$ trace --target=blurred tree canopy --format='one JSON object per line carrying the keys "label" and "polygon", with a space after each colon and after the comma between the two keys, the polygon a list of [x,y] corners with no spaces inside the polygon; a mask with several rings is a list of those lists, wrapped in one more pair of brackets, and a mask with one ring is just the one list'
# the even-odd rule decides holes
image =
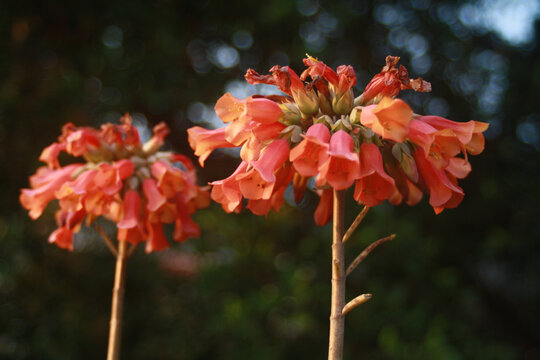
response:
{"label": "blurred tree canopy", "polygon": [[[411,74],[432,81],[432,94],[402,94],[417,113],[430,113],[461,121],[472,119],[490,122],[485,153],[472,159],[473,172],[462,184],[467,196],[460,207],[435,216],[426,201],[415,207],[382,205],[372,210],[348,246],[351,259],[371,241],[394,232],[399,237],[375,251],[348,280],[348,297],[367,292],[375,294],[372,300],[350,314],[346,323],[345,359],[540,359],[540,252],[538,218],[540,171],[540,75],[538,3],[534,1],[355,1],[281,0],[262,2],[232,1],[5,1],[0,4],[0,158],[2,198],[0,209],[0,359],[92,359],[105,357],[114,260],[93,230],[85,228],[76,240],[74,254],[46,243],[54,224],[52,207],[37,222],[32,222],[18,203],[18,193],[38,166],[39,151],[56,139],[64,122],[96,126],[130,112],[140,126],[166,121],[173,130],[168,146],[191,156],[184,131],[195,123],[215,127],[213,104],[226,90],[243,97],[257,90],[244,84],[242,75],[249,66],[264,74],[273,64],[288,65],[301,72],[304,53],[316,56],[330,65],[352,64],[358,73],[358,94],[383,65],[386,54],[398,55]],[[316,228],[311,217],[317,200],[309,196],[303,203],[262,218],[250,214],[226,215],[217,204],[197,215],[203,235],[159,254],[147,255],[140,249],[129,259],[122,357],[128,359],[313,359],[326,357],[330,292],[330,228]],[[203,183],[226,177],[239,160],[224,153],[212,155],[200,172]],[[361,207],[351,202],[346,209],[349,223]],[[516,24],[526,27],[517,33]]]}

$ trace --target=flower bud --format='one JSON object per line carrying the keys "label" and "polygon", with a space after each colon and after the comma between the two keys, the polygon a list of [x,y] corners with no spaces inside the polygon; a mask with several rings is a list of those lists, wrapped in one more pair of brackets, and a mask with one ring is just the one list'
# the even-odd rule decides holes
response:
{"label": "flower bud", "polygon": [[419,179],[418,171],[413,157],[409,148],[406,144],[402,143],[397,143],[392,146],[391,152],[393,156],[399,163],[401,168],[405,174],[412,182],[417,183]]}
{"label": "flower bud", "polygon": [[281,134],[284,134],[283,138],[289,139],[291,143],[297,143],[301,141],[302,139],[301,135],[302,133],[302,128],[299,126],[295,125],[291,125],[281,131]]}
{"label": "flower bud", "polygon": [[360,118],[362,110],[362,107],[358,106],[356,107],[354,107],[351,112],[349,117],[350,123],[356,125],[361,124]]}
{"label": "flower bud", "polygon": [[332,108],[332,105],[327,95],[326,96],[323,92],[319,91],[318,98],[319,96],[319,105],[320,109],[323,114],[332,115],[334,115],[334,112]]}
{"label": "flower bud", "polygon": [[313,89],[308,90],[304,89],[300,89],[299,91],[292,91],[293,96],[296,103],[297,103],[298,107],[303,114],[309,115],[313,115],[317,113],[319,109],[319,100],[317,95]]}
{"label": "flower bud", "polygon": [[300,111],[296,105],[292,103],[283,103],[278,106],[282,109],[283,113],[280,119],[279,118],[279,122],[285,125],[296,125],[300,123],[302,117]]}
{"label": "flower bud", "polygon": [[329,115],[323,115],[319,117],[314,119],[313,123],[316,124],[324,124],[329,126],[333,126],[334,124],[333,120],[332,119]]}
{"label": "flower bud", "polygon": [[341,115],[349,114],[354,106],[354,98],[353,91],[349,89],[349,90],[342,94],[337,93],[335,97],[333,98],[332,102],[332,106],[333,110],[336,114]]}
{"label": "flower bud", "polygon": [[345,130],[343,131],[348,132],[352,131],[352,126],[349,121],[346,117],[342,117],[342,118],[335,122],[335,123],[332,127],[332,132],[336,132],[340,130]]}

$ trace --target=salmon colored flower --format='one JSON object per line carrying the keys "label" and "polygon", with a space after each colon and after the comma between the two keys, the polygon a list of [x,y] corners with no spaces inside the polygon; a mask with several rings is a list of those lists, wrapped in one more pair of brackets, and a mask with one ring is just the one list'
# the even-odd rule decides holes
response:
{"label": "salmon colored flower", "polygon": [[54,170],[44,167],[40,168],[35,175],[30,177],[30,181],[32,189],[22,189],[20,197],[20,202],[25,209],[29,210],[29,214],[32,219],[36,219],[40,217],[48,203],[55,198],[55,192],[60,189],[63,184],[70,180],[75,171],[79,169],[83,164],[72,164],[60,169]]}
{"label": "salmon colored flower", "polygon": [[364,143],[360,148],[360,171],[359,178],[356,182],[354,194],[354,199],[363,204],[373,207],[379,204],[390,197],[394,193],[395,185],[394,179],[387,174],[383,168],[383,161],[382,156],[377,146],[371,143]]}
{"label": "salmon colored flower", "polygon": [[143,181],[143,192],[147,200],[147,207],[148,211],[155,212],[159,210],[167,201],[167,197],[159,190],[156,180],[153,178],[148,178]]}
{"label": "salmon colored flower", "polygon": [[470,121],[466,123],[459,123],[437,116],[421,116],[412,121],[410,125],[410,132],[409,137],[411,141],[422,148],[428,159],[440,169],[446,168],[449,164],[450,159],[462,152],[465,156],[468,151],[473,155],[479,153],[483,150],[484,139],[482,132],[486,130],[488,124],[475,121]]}
{"label": "salmon colored flower", "polygon": [[271,209],[278,212],[283,204],[283,195],[287,187],[283,186],[276,191],[272,194],[271,199],[250,199],[246,208],[250,210],[253,214],[258,215],[267,215]]}
{"label": "salmon colored flower", "polygon": [[249,164],[244,161],[238,167],[232,175],[225,179],[212,182],[210,185],[212,185],[211,198],[215,201],[221,204],[224,210],[229,213],[235,212],[239,212],[241,208],[242,195],[236,176],[245,172]]}
{"label": "salmon colored flower", "polygon": [[319,166],[319,173],[317,181],[318,185],[328,184],[337,190],[344,190],[351,186],[355,180],[359,177],[359,158],[358,153],[354,151],[354,145],[352,137],[344,131],[340,130],[332,135],[330,140],[327,160]]}
{"label": "salmon colored flower", "polygon": [[123,204],[124,205],[123,212],[123,219],[116,225],[120,229],[127,229],[134,228],[139,225],[140,217],[140,197],[138,192],[134,190],[128,190],[125,194]]}
{"label": "salmon colored flower", "polygon": [[325,162],[328,156],[328,143],[330,139],[330,132],[326,125],[320,124],[314,124],[309,128],[304,136],[304,139],[295,147],[290,151],[290,160],[293,164],[295,168],[302,176],[307,177],[315,176],[318,172],[319,165]]}
{"label": "salmon colored flower", "polygon": [[[205,190],[197,186],[194,166],[187,157],[169,152],[157,152],[169,131],[164,122],[155,126],[153,136],[145,144],[141,143],[137,128],[132,125],[130,115],[125,115],[119,124],[105,124],[99,129],[84,127],[79,128],[70,123],[65,125],[58,140],[43,151],[39,158],[48,165],[39,169],[30,179],[30,189],[22,189],[20,197],[21,203],[33,219],[40,217],[48,204],[55,199],[59,202],[60,209],[57,214],[58,229],[51,234],[49,241],[63,248],[73,250],[72,236],[79,231],[84,219],[90,225],[100,216],[117,223],[117,240],[133,243],[147,242],[147,252],[169,247],[163,233],[163,223],[176,223],[175,240],[182,241],[188,237],[198,235],[198,228],[189,215],[208,204],[209,196]],[[61,152],[83,158],[85,162],[62,167],[57,159]]]}
{"label": "salmon colored flower", "polygon": [[405,102],[399,99],[392,99],[385,96],[378,105],[371,105],[364,108],[361,113],[361,121],[362,125],[366,126],[385,139],[392,140],[396,142],[403,142],[407,136],[409,131],[409,124],[413,116],[413,111]]}
{"label": "salmon colored flower", "polygon": [[457,207],[463,198],[464,194],[463,190],[455,184],[455,178],[451,177],[443,170],[439,169],[427,160],[421,149],[418,149],[415,159],[417,163],[420,174],[426,183],[429,189],[430,198],[429,203],[434,209],[436,213],[440,213],[445,208],[453,208]]}
{"label": "salmon colored flower", "polygon": [[283,166],[289,155],[289,145],[284,139],[279,139],[272,142],[262,153],[259,160],[250,162],[251,169],[244,173],[236,176],[236,180],[238,180],[240,190],[243,196],[248,199],[270,199],[276,182],[276,171]]}
{"label": "salmon colored flower", "polygon": [[228,142],[225,138],[225,127],[212,130],[208,130],[201,127],[193,127],[188,130],[188,140],[190,145],[195,151],[195,155],[199,157],[199,164],[204,168],[204,162],[213,151],[218,148],[225,148],[234,147],[234,145]]}
{"label": "salmon colored flower", "polygon": [[314,219],[317,226],[322,226],[328,223],[332,217],[333,201],[333,189],[325,189],[321,191],[320,200],[314,214]]}

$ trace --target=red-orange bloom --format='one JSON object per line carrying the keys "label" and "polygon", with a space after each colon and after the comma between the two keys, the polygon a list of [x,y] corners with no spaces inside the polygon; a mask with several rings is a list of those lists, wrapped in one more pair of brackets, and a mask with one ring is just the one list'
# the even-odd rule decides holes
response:
{"label": "red-orange bloom", "polygon": [[309,177],[314,176],[318,173],[319,165],[325,162],[328,156],[328,144],[330,137],[330,131],[324,124],[314,124],[309,128],[304,136],[304,139],[295,147],[290,151],[290,160],[293,164],[295,169],[304,177]]}
{"label": "red-orange bloom", "polygon": [[360,148],[360,171],[359,178],[356,182],[354,194],[354,199],[359,202],[369,206],[374,207],[390,197],[393,194],[395,187],[394,179],[387,174],[383,168],[383,161],[382,156],[377,146],[371,143],[364,143]]}
{"label": "red-orange bloom", "polygon": [[[169,131],[164,122],[155,126],[152,138],[142,145],[137,128],[132,125],[130,116],[121,117],[121,124],[106,124],[99,129],[74,127],[71,123],[64,126],[58,141],[45,149],[39,158],[49,166],[40,168],[30,179],[31,189],[22,189],[20,197],[21,203],[34,219],[40,216],[49,202],[55,199],[59,200],[60,209],[57,213],[58,229],[51,234],[49,241],[71,251],[73,235],[78,232],[85,217],[87,224],[91,224],[97,217],[102,216],[116,223],[118,228],[117,239],[135,244],[146,241],[148,252],[168,247],[168,243],[163,234],[163,223],[175,223],[175,240],[182,241],[191,236],[198,236],[198,227],[189,216],[198,209],[208,205],[209,198],[207,192],[195,184],[196,178],[193,164],[187,157],[169,152],[157,152]],[[86,162],[82,164],[74,164],[61,167],[57,158],[62,150],[73,156],[82,156]]]}
{"label": "red-orange bloom", "polygon": [[399,99],[392,99],[385,96],[378,105],[371,105],[363,108],[361,115],[361,124],[372,129],[376,134],[380,135],[385,139],[389,139],[398,142],[403,142],[407,136],[409,131],[409,124],[413,116],[413,111],[405,102]]}
{"label": "red-orange bloom", "polygon": [[359,160],[358,153],[354,151],[354,145],[352,137],[344,131],[340,130],[332,135],[329,145],[328,158],[319,168],[320,172],[317,181],[318,185],[328,184],[337,190],[344,190],[351,186],[355,180],[359,177]]}
{"label": "red-orange bloom", "polygon": [[321,191],[319,203],[316,209],[314,214],[314,218],[316,225],[321,226],[327,224],[330,220],[332,216],[333,204],[333,189],[325,189]]}
{"label": "red-orange bloom", "polygon": [[429,203],[434,209],[436,213],[440,213],[446,208],[454,208],[458,206],[463,199],[464,193],[462,189],[456,185],[455,177],[449,177],[445,171],[437,168],[425,158],[425,155],[421,149],[418,149],[415,158],[420,173],[427,185],[429,189],[430,198]]}
{"label": "red-orange bloom", "polygon": [[43,167],[38,170],[36,174],[30,177],[30,181],[32,189],[22,189],[20,197],[20,202],[25,209],[29,210],[29,214],[32,219],[36,219],[40,217],[48,203],[55,198],[55,193],[63,184],[71,179],[73,173],[83,165],[80,164],[73,164],[57,170],[50,170],[49,168]]}
{"label": "red-orange bloom", "polygon": [[204,162],[213,151],[218,148],[227,148],[236,146],[227,141],[225,138],[225,129],[224,127],[212,130],[208,130],[198,126],[188,129],[188,140],[190,145],[195,151],[195,155],[199,157],[199,164],[204,168]]}
{"label": "red-orange bloom", "polygon": [[262,153],[259,160],[250,162],[251,169],[244,173],[236,176],[236,180],[238,180],[241,193],[246,199],[269,199],[272,195],[276,181],[276,171],[283,166],[289,155],[289,145],[284,139],[279,139],[272,142]]}
{"label": "red-orange bloom", "polygon": [[245,172],[248,166],[248,163],[244,161],[238,167],[232,175],[225,179],[210,183],[212,186],[211,196],[213,200],[221,204],[224,210],[229,213],[240,211],[242,198],[242,195],[236,176]]}
{"label": "red-orange bloom", "polygon": [[140,217],[140,197],[138,192],[134,190],[129,190],[124,197],[123,219],[116,225],[120,229],[129,229],[134,228],[139,225]]}

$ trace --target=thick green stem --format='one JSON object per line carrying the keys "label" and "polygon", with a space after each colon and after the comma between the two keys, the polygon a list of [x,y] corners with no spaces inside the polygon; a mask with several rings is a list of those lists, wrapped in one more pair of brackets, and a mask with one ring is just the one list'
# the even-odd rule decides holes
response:
{"label": "thick green stem", "polygon": [[344,244],[342,241],[344,232],[345,191],[334,190],[333,207],[333,230],[332,253],[332,280],[330,325],[329,342],[329,349],[328,360],[342,360],[343,356],[344,330],[344,316],[342,312],[345,305],[345,267]]}
{"label": "thick green stem", "polygon": [[127,252],[127,241],[119,241],[118,250],[116,260],[116,264],[111,313],[110,327],[108,349],[107,360],[118,360],[120,352],[121,339],[122,319],[125,287]]}

